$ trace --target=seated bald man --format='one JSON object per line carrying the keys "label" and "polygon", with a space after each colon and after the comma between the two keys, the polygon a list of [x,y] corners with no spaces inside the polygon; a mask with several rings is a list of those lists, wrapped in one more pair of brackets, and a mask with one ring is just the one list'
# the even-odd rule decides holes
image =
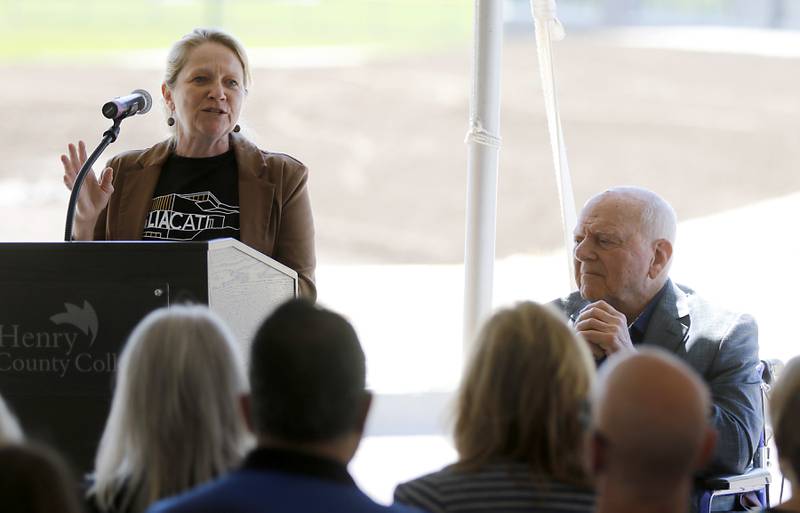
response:
{"label": "seated bald man", "polygon": [[588,343],[597,361],[601,363],[606,356],[622,351],[636,351],[637,347],[650,345],[660,347],[682,359],[701,375],[712,392],[712,422],[719,433],[716,454],[706,473],[743,473],[750,464],[758,443],[763,424],[761,404],[757,327],[752,317],[723,310],[708,303],[687,287],[673,283],[669,278],[677,225],[674,210],[666,201],[651,191],[633,187],[618,187],[606,191],[590,199],[581,211],[575,231],[574,270],[578,291],[556,302]]}
{"label": "seated bald man", "polygon": [[589,442],[589,465],[595,480],[597,513],[671,512],[686,511],[691,492],[694,473],[705,465],[713,451],[716,434],[708,419],[710,400],[708,389],[694,372],[678,359],[653,347],[636,354],[614,356],[601,370],[594,402]]}

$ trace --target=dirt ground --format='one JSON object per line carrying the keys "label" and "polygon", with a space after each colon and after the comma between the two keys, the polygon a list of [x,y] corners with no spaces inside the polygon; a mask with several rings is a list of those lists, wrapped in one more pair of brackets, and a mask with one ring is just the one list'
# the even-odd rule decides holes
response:
{"label": "dirt ground", "polygon": [[[471,73],[471,47],[416,57],[370,59],[364,65],[276,67],[259,64],[243,116],[251,137],[263,148],[291,153],[309,166],[320,263],[457,263],[463,259],[467,149],[463,142],[468,120]],[[556,61],[560,101],[577,202],[609,185],[628,183],[654,188],[672,202],[683,220],[800,190],[800,175],[794,168],[800,154],[800,63],[793,59],[613,47],[590,35],[576,35],[557,45]],[[4,118],[0,130],[4,159],[0,174],[0,240],[59,239],[67,193],[61,191],[58,155],[70,140],[98,141],[106,125],[99,108],[106,99],[140,87],[158,93],[161,76],[160,61],[142,66],[127,55],[110,62],[0,64]],[[533,39],[525,36],[509,37],[503,57],[501,134],[503,138],[500,163],[497,256],[548,251],[561,245],[560,220]],[[103,158],[126,149],[145,147],[167,135],[163,114],[155,107],[152,113],[125,121],[120,139]],[[12,191],[28,195],[21,202]]]}

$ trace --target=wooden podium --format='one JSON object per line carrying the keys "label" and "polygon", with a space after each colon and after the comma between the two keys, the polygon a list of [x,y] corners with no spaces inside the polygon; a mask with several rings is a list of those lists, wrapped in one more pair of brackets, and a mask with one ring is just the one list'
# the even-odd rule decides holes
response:
{"label": "wooden podium", "polygon": [[238,340],[246,362],[249,355],[249,341],[262,320],[279,304],[298,295],[296,272],[235,240],[223,239],[206,242],[82,242],[60,243],[0,243],[0,392],[15,412],[28,436],[52,444],[81,471],[92,470],[96,448],[109,410],[118,355],[133,327],[149,312],[159,307],[188,302],[206,304],[226,321]]}

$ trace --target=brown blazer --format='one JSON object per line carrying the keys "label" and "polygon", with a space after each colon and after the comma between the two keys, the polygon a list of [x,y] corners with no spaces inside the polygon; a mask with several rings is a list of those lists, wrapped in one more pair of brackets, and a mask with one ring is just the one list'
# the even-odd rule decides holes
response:
{"label": "brown blazer", "polygon": [[[303,164],[287,155],[262,151],[242,136],[232,132],[230,138],[238,167],[240,214],[240,241],[298,272],[300,295],[313,301],[316,300],[314,226],[307,186],[308,170]],[[141,240],[146,218],[163,164],[174,149],[174,139],[168,139],[148,149],[126,152],[112,158],[107,165],[114,169],[114,192],[107,207],[101,214],[95,227],[94,240]]]}

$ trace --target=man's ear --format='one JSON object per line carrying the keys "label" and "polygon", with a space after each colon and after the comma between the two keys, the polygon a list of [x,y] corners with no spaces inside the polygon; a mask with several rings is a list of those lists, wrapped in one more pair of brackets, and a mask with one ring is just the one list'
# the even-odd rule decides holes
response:
{"label": "man's ear", "polygon": [[656,279],[669,265],[673,250],[671,242],[666,239],[659,239],[654,242],[654,254],[648,272],[648,276],[652,279]]}
{"label": "man's ear", "polygon": [[365,429],[366,423],[371,406],[373,397],[372,393],[365,390],[360,410],[358,415],[356,427],[359,433],[363,433]]}
{"label": "man's ear", "polygon": [[587,455],[587,465],[590,476],[597,476],[603,473],[606,468],[607,452],[607,441],[603,435],[596,431],[592,431],[588,434]]}
{"label": "man's ear", "polygon": [[245,423],[248,429],[251,433],[255,434],[252,418],[251,397],[249,393],[244,393],[239,396],[239,401],[241,413],[243,417]]}

